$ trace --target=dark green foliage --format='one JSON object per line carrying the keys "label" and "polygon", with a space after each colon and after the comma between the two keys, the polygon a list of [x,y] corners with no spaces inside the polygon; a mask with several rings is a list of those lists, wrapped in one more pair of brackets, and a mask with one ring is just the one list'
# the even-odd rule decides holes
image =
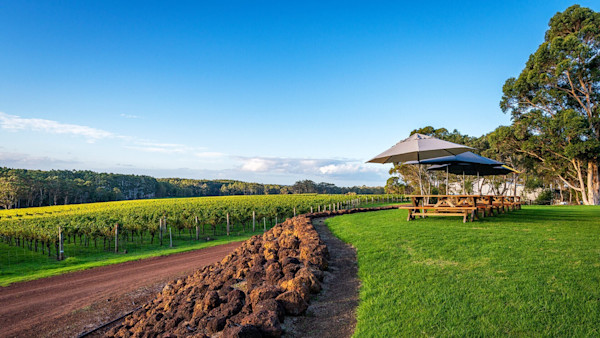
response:
{"label": "dark green foliage", "polygon": [[561,13],[557,13],[550,21],[545,40],[529,58],[521,74],[516,78],[509,78],[503,86],[503,95],[500,105],[503,111],[511,113],[514,122],[513,126],[514,132],[510,136],[516,140],[516,150],[538,161],[539,173],[557,177],[566,185],[580,193],[585,204],[600,204],[600,14],[574,4]]}
{"label": "dark green foliage", "polygon": [[537,197],[534,202],[535,204],[542,205],[550,205],[553,199],[553,195],[554,195],[552,190],[543,190]]}

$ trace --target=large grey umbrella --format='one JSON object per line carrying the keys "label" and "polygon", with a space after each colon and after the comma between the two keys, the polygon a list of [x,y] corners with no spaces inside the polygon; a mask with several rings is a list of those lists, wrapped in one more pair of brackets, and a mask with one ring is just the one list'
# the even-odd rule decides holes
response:
{"label": "large grey umbrella", "polygon": [[400,162],[417,161],[414,163],[422,163],[422,160],[447,156],[457,155],[468,151],[474,148],[442,140],[431,136],[416,133],[394,145],[394,146],[366,162],[373,163],[396,163]]}
{"label": "large grey umbrella", "polygon": [[[439,157],[457,155],[468,151],[474,148],[442,140],[431,136],[416,133],[399,142],[392,147],[368,161],[368,163],[394,163],[414,161],[420,166],[423,160]],[[419,181],[421,193],[423,192],[420,167],[419,170]]]}

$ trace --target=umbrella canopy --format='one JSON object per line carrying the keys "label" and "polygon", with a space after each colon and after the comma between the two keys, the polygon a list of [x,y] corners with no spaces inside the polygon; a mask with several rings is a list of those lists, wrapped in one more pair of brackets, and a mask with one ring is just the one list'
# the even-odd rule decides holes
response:
{"label": "umbrella canopy", "polygon": [[[451,164],[460,163],[482,165],[500,166],[504,164],[503,163],[473,153],[469,151],[460,154],[449,156],[445,156],[436,158],[421,160],[420,163],[423,164]],[[416,164],[416,161],[412,161],[405,164]]]}
{"label": "umbrella canopy", "polygon": [[367,162],[370,163],[393,163],[414,161],[414,163],[424,163],[423,160],[440,157],[457,155],[468,151],[474,148],[446,141],[430,136],[416,133],[405,139],[399,142],[395,145]]}
{"label": "umbrella canopy", "polygon": [[516,172],[515,170],[509,167],[502,165],[488,165],[465,163],[452,163],[454,164],[449,164],[433,165],[426,170],[431,171],[446,171],[450,173],[457,174],[489,176],[490,175],[505,175]]}

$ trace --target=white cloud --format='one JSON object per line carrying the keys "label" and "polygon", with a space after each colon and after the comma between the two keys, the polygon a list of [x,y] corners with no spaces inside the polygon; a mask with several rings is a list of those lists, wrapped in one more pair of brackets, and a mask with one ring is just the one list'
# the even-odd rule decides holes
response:
{"label": "white cloud", "polygon": [[137,115],[134,115],[121,113],[120,116],[124,118],[131,119],[140,119],[141,117]]}
{"label": "white cloud", "polygon": [[145,141],[133,141],[134,145],[129,146],[125,146],[126,148],[146,152],[156,153],[175,154],[181,154],[188,153],[195,150],[194,148],[181,144],[166,143],[162,143]]}
{"label": "white cloud", "polygon": [[318,169],[322,174],[329,175],[349,174],[364,173],[372,172],[373,173],[380,173],[387,172],[388,168],[384,166],[375,164],[367,164],[360,162],[354,162],[344,162],[322,166]]}
{"label": "white cloud", "polygon": [[273,168],[274,164],[275,164],[274,161],[265,159],[263,158],[252,158],[245,161],[241,168],[244,171],[258,172],[262,172],[267,171]]}
{"label": "white cloud", "polygon": [[359,172],[361,168],[359,164],[344,163],[342,164],[331,164],[324,166],[320,167],[319,170],[322,174],[329,174],[350,173],[354,173]]}
{"label": "white cloud", "polygon": [[73,124],[67,124],[45,119],[29,118],[22,118],[15,115],[11,115],[0,112],[0,127],[6,130],[13,131],[26,130],[39,131],[56,134],[69,134],[78,136],[82,136],[88,139],[88,142],[93,142],[100,139],[112,138],[116,136],[110,132],[90,127]]}
{"label": "white cloud", "polygon": [[337,175],[350,175],[371,172],[377,173],[384,172],[388,170],[382,166],[365,164],[359,161],[355,160],[323,159],[296,159],[292,158],[262,157],[258,157],[248,158],[241,157],[237,158],[242,161],[241,171],[282,173],[291,174],[316,175],[327,177]]}

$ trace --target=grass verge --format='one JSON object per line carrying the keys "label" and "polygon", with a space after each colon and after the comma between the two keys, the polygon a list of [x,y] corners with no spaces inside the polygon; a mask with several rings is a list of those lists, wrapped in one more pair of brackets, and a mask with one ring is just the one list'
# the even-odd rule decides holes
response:
{"label": "grass verge", "polygon": [[600,208],[580,206],[556,207],[529,206],[518,211],[465,224],[458,217],[418,219],[407,223],[405,210],[393,210],[340,216],[326,220],[334,234],[357,249],[361,287],[355,336],[502,336],[506,335],[529,336],[600,336]]}

